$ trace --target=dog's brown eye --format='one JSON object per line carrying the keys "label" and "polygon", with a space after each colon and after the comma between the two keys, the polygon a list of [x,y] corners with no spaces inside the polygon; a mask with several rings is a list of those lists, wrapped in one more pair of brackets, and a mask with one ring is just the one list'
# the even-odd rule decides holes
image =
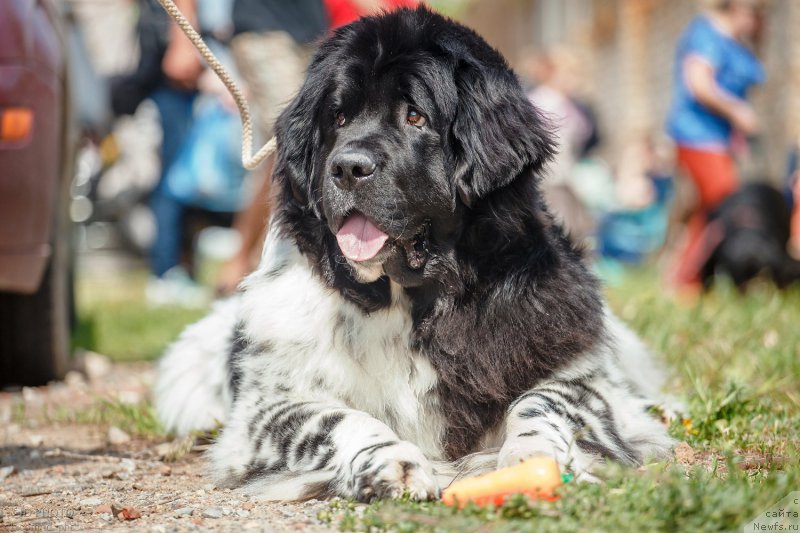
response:
{"label": "dog's brown eye", "polygon": [[426,118],[418,111],[412,108],[408,110],[407,117],[407,122],[411,125],[415,126],[420,127],[424,126],[426,122]]}
{"label": "dog's brown eye", "polygon": [[346,118],[343,113],[339,112],[336,116],[336,122],[339,127],[340,127],[344,126],[346,122]]}

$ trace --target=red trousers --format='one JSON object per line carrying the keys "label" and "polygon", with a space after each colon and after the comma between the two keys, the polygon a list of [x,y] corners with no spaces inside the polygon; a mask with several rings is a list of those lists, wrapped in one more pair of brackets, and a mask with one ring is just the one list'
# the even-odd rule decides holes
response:
{"label": "red trousers", "polygon": [[692,180],[697,192],[697,203],[691,213],[687,224],[684,244],[678,252],[676,262],[671,269],[671,281],[679,286],[696,285],[700,280],[700,271],[715,243],[722,236],[715,234],[714,229],[707,226],[707,213],[738,189],[739,181],[735,163],[730,153],[710,151],[678,146],[677,153],[677,162],[682,172]]}
{"label": "red trousers", "polygon": [[791,240],[797,251],[800,251],[800,177],[798,177],[794,187],[794,191],[793,195],[794,201],[794,209],[791,221]]}

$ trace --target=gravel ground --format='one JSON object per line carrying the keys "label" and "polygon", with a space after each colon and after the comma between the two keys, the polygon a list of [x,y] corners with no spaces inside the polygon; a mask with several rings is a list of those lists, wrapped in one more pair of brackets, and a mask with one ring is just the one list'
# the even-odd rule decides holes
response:
{"label": "gravel ground", "polygon": [[14,392],[0,392],[0,531],[198,531],[328,531],[316,518],[318,512],[328,508],[328,503],[316,501],[294,504],[261,502],[235,490],[215,488],[204,474],[203,446],[197,446],[175,459],[175,451],[183,441],[170,442],[164,437],[132,435],[115,426],[92,422],[91,416],[80,417],[103,399],[134,406],[146,399],[152,377],[152,365],[112,365],[104,358],[91,354],[86,359],[87,376],[72,372],[65,383]]}

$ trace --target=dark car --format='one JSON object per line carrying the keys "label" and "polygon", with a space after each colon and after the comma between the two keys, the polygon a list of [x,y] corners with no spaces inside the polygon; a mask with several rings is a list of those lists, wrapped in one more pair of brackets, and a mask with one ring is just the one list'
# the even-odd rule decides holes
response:
{"label": "dark car", "polygon": [[73,317],[70,233],[68,209],[71,162],[66,71],[65,42],[58,11],[52,2],[44,0],[1,0],[0,5],[0,385],[38,385],[63,376],[69,366],[70,327]]}

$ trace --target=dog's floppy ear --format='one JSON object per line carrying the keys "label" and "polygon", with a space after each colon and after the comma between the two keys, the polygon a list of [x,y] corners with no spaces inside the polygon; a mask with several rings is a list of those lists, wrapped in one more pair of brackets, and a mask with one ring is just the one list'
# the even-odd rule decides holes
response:
{"label": "dog's floppy ear", "polygon": [[496,52],[492,51],[491,57],[478,60],[470,54],[459,58],[454,76],[458,95],[456,114],[452,125],[453,153],[456,162],[455,185],[462,200],[468,205],[511,182],[526,168],[537,172],[555,151],[549,125],[529,101],[514,74]]}
{"label": "dog's floppy ear", "polygon": [[319,76],[313,76],[313,64],[308,76],[298,94],[280,115],[275,124],[275,131],[277,138],[277,154],[273,175],[283,188],[285,193],[289,193],[300,204],[316,203],[309,201],[312,197],[313,179],[315,175],[317,163],[315,159],[321,136],[318,122],[318,107],[321,103],[325,88]]}

